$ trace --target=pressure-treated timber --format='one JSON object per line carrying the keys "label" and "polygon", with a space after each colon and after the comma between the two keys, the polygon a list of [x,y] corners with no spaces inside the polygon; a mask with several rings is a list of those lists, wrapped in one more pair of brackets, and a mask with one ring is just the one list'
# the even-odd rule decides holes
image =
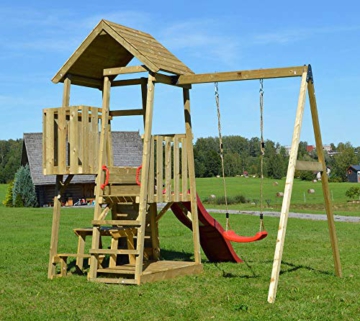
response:
{"label": "pressure-treated timber", "polygon": [[269,289],[268,298],[268,303],[274,303],[275,301],[281,266],[281,263],[284,245],[289,211],[296,164],[301,130],[302,121],[304,112],[307,85],[306,87],[307,72],[304,72],[302,75],[297,109],[290,154],[286,178],[283,201],[280,215],[280,219],[277,238],[272,271]]}
{"label": "pressure-treated timber", "polygon": [[106,76],[116,75],[123,74],[136,73],[147,72],[148,70],[145,66],[141,65],[142,66],[132,66],[124,67],[112,68],[104,69],[103,75]]}
{"label": "pressure-treated timber", "polygon": [[137,239],[137,249],[139,250],[139,254],[136,259],[135,276],[135,281],[139,284],[140,280],[140,276],[142,272],[144,249],[145,226],[146,220],[147,201],[148,184],[149,172],[149,168],[151,153],[151,138],[152,124],[154,101],[154,92],[155,88],[153,78],[150,74],[148,78],[147,91],[147,99],[146,106],[145,123],[144,134],[143,147],[142,168],[141,183],[141,187],[139,199],[139,219],[141,222],[141,226],[138,230]]}
{"label": "pressure-treated timber", "polygon": [[249,70],[229,72],[209,73],[204,74],[184,75],[179,76],[176,84],[178,85],[199,84],[203,83],[235,81],[251,80],[260,79],[280,78],[295,77],[301,77],[304,72],[307,72],[307,66],[296,66],[298,67],[275,68],[269,69]]}
{"label": "pressure-treated timber", "polygon": [[190,109],[190,93],[189,89],[184,88],[183,91],[184,113],[186,135],[187,149],[187,157],[189,177],[190,189],[191,208],[192,218],[193,243],[194,247],[194,251],[195,263],[199,265],[201,264],[200,247],[199,222],[198,218],[197,203],[197,198],[195,176],[195,169],[192,138],[192,127]]}
{"label": "pressure-treated timber", "polygon": [[96,37],[101,33],[102,29],[100,24],[94,28],[94,29],[87,37],[83,42],[76,50],[74,53],[67,61],[53,78],[52,80],[55,84],[56,83],[60,82],[66,75],[69,69],[84,52]]}
{"label": "pressure-treated timber", "polygon": [[56,184],[55,195],[53,199],[54,203],[53,214],[52,226],[50,246],[49,256],[48,277],[49,279],[53,279],[56,274],[56,265],[53,261],[57,253],[59,232],[60,217],[61,201],[60,197],[61,193],[61,188],[60,181],[62,181],[62,175],[57,175],[56,178]]}
{"label": "pressure-treated timber", "polygon": [[322,163],[318,162],[302,161],[297,160],[295,169],[297,170],[304,171],[316,171],[320,172],[323,171],[323,167]]}
{"label": "pressure-treated timber", "polygon": [[312,78],[308,83],[308,92],[313,125],[316,144],[317,153],[319,161],[322,165],[322,171],[321,180],[323,191],[324,199],[329,231],[331,244],[333,253],[334,264],[335,268],[335,272],[338,277],[342,277],[342,270],[341,266],[339,249],[338,244],[334,220],[333,210],[331,204],[331,199],[326,168],[324,152],[322,146],[322,140],[319,121],[315,92],[314,83]]}
{"label": "pressure-treated timber", "polygon": [[131,109],[127,110],[114,110],[110,111],[110,116],[114,117],[115,116],[135,116],[139,115],[139,116],[144,114],[144,113],[143,109]]}
{"label": "pressure-treated timber", "polygon": [[97,157],[99,145],[98,142],[98,128],[101,117],[101,108],[85,106],[66,106],[66,107],[43,109],[43,116],[44,127],[43,138],[43,171],[45,175],[51,175],[56,174],[60,175],[79,174],[95,174],[97,171]]}
{"label": "pressure-treated timber", "polygon": [[[96,220],[100,217],[102,210],[101,200],[102,198],[102,191],[100,186],[103,179],[103,173],[102,166],[104,165],[104,161],[106,157],[106,142],[109,118],[110,91],[111,87],[110,81],[108,77],[104,77],[103,94],[102,113],[102,117],[100,139],[99,149],[98,170],[96,181],[95,193],[96,197],[96,202],[94,210],[94,220]],[[97,275],[97,269],[99,261],[99,257],[96,255],[92,255],[90,262],[90,269],[88,275],[88,280],[94,280]],[[92,246],[90,247],[95,250],[99,249],[100,233],[99,229],[95,225],[93,228]]]}

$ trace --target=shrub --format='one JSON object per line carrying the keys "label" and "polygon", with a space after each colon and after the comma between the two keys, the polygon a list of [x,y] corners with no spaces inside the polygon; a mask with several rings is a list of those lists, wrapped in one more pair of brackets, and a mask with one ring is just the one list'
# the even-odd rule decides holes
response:
{"label": "shrub", "polygon": [[359,198],[360,200],[360,187],[354,187],[356,186],[350,188],[346,191],[345,195],[349,198],[352,199]]}
{"label": "shrub", "polygon": [[[228,205],[244,203],[248,203],[250,201],[246,199],[244,195],[239,194],[233,197],[227,197],[227,203]],[[221,196],[216,198],[210,197],[202,199],[203,203],[209,204],[224,205],[225,205],[225,196]]]}
{"label": "shrub", "polygon": [[9,184],[5,198],[2,203],[3,203],[4,206],[8,207],[12,207],[13,205],[13,193],[14,181],[11,181]]}
{"label": "shrub", "polygon": [[13,196],[12,194],[13,202],[13,206],[18,207],[37,207],[37,199],[34,186],[31,178],[29,166],[27,165],[19,168],[15,175],[13,191]]}

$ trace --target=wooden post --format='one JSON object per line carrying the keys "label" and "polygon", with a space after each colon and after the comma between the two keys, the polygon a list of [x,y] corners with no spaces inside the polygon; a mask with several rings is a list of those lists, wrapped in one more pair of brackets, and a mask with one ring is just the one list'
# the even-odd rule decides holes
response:
{"label": "wooden post", "polygon": [[67,76],[64,81],[63,93],[62,106],[65,107],[69,107],[70,105],[70,96],[71,80],[70,76]]}
{"label": "wooden post", "polygon": [[[108,77],[104,77],[103,93],[102,112],[102,116],[100,140],[99,152],[98,171],[96,182],[95,192],[96,200],[94,212],[94,220],[98,220],[101,214],[102,210],[102,197],[103,193],[100,187],[103,175],[102,165],[104,165],[104,161],[106,158],[106,141],[108,136],[109,116],[110,92],[111,87],[111,83]],[[88,276],[89,281],[97,278],[98,256],[93,254],[90,260],[90,268]],[[100,237],[100,232],[98,227],[94,226],[93,228],[92,241],[92,249],[99,249]]]}
{"label": "wooden post", "polygon": [[49,255],[48,278],[51,279],[55,276],[56,272],[56,265],[53,258],[57,255],[58,245],[59,229],[60,221],[61,199],[61,192],[60,194],[62,180],[63,176],[57,174],[56,179],[55,195],[53,199],[54,203],[53,212],[52,229],[51,234],[50,251]]}
{"label": "wooden post", "polygon": [[155,90],[154,82],[155,78],[150,74],[148,78],[147,91],[147,99],[146,104],[145,123],[143,149],[142,165],[141,184],[139,206],[139,218],[141,225],[138,230],[137,237],[137,249],[139,253],[136,259],[135,276],[136,284],[140,284],[140,276],[142,273],[143,258],[144,248],[145,226],[146,220],[147,198],[150,159],[151,155],[151,142],[152,120],[153,116],[154,94],[154,88]]}
{"label": "wooden post", "polygon": [[144,127],[145,125],[145,117],[146,113],[147,97],[147,83],[146,78],[141,78],[141,89],[142,101],[143,117]]}
{"label": "wooden post", "polygon": [[[57,175],[56,178],[55,194],[53,200],[54,201],[53,214],[52,226],[49,256],[48,277],[50,280],[55,276],[56,272],[56,265],[53,258],[57,255],[58,247],[58,243],[60,222],[61,200],[61,194],[64,190],[66,186],[65,185],[63,189],[61,186],[63,179],[63,175]],[[68,76],[64,81],[63,96],[62,103],[62,107],[69,107],[70,99],[70,93],[71,81]],[[48,135],[53,138],[50,142],[46,136],[46,144],[47,154],[49,152],[54,153],[48,149],[55,149],[54,142],[54,133],[50,129],[51,133],[47,132]],[[54,118],[54,114],[52,114],[52,118],[47,120],[51,126],[53,126]],[[58,153],[66,153],[66,149],[62,150],[58,150]],[[64,145],[60,145],[55,147],[57,148]],[[59,114],[58,117],[62,117]],[[48,171],[47,174],[51,174]],[[70,183],[71,177],[69,181]]]}
{"label": "wooden post", "polygon": [[303,114],[305,103],[307,70],[302,75],[301,83],[296,116],[294,129],[287,173],[281,212],[275,251],[268,296],[268,303],[274,303],[275,301],[277,288],[281,266],[281,262],[285,239],[288,218],[293,184],[299,144]]}
{"label": "wooden post", "polygon": [[[188,169],[189,173],[190,191],[192,223],[194,250],[195,263],[201,264],[200,246],[199,225],[198,217],[197,200],[196,186],[195,177],[195,170],[193,149],[193,145],[192,141],[193,137],[192,130],[191,118],[190,109],[190,93],[189,89],[184,88],[183,91],[184,111],[186,138]],[[185,152],[185,150],[182,151]]]}
{"label": "wooden post", "polygon": [[158,229],[158,221],[156,220],[157,216],[157,207],[156,203],[151,203],[150,206],[149,212],[150,216],[151,234],[152,247],[153,255],[153,260],[159,260],[160,254],[159,238]]}
{"label": "wooden post", "polygon": [[329,188],[324,154],[323,149],[320,127],[316,100],[314,84],[312,78],[308,83],[308,92],[310,104],[313,125],[316,144],[317,153],[319,161],[322,165],[322,171],[321,180],[323,191],[326,212],[331,243],[333,254],[335,268],[335,272],[338,277],[342,277],[342,273],[339,250],[338,245],[335,226],[334,221],[333,211],[331,203],[331,198]]}

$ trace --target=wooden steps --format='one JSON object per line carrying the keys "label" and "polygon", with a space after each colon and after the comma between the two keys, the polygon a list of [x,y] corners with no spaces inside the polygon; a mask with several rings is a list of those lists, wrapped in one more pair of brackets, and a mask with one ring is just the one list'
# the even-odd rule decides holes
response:
{"label": "wooden steps", "polygon": [[138,255],[139,253],[139,251],[130,249],[131,250],[125,249],[90,249],[89,253],[91,254],[100,255],[98,254],[109,255]]}
{"label": "wooden steps", "polygon": [[140,226],[141,224],[141,222],[137,220],[93,220],[92,223],[94,226],[109,225],[124,226]]}

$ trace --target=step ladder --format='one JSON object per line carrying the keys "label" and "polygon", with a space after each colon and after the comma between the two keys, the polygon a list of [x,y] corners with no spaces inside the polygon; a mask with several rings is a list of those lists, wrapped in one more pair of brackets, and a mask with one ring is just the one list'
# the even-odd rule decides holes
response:
{"label": "step ladder", "polygon": [[[139,205],[140,187],[136,182],[135,178],[136,174],[136,168],[128,167],[111,167],[107,169],[105,181],[102,185],[100,195],[96,195],[96,201],[94,213],[94,218],[92,222],[93,228],[93,239],[91,248],[89,252],[91,256],[88,278],[91,281],[107,283],[134,284],[140,284],[140,275],[150,260],[158,259],[158,249],[154,250],[152,239],[152,225],[150,212],[151,204],[143,216],[139,211]],[[109,248],[100,248],[100,230],[106,228],[111,228],[111,242]],[[100,256],[105,256],[107,263],[99,264],[99,260]]]}

